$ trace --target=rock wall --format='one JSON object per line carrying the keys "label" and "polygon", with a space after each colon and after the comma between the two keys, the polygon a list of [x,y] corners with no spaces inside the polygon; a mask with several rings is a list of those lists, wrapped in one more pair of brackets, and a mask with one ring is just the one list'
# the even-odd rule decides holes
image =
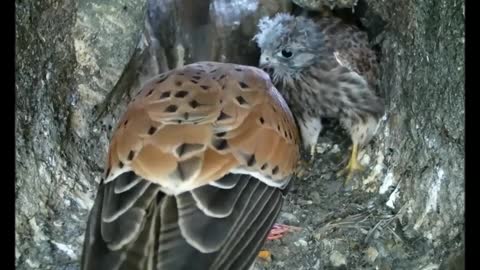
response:
{"label": "rock wall", "polygon": [[118,1],[92,0],[54,0],[50,1],[16,1],[16,169],[16,240],[15,253],[17,269],[77,269],[87,211],[91,207],[94,194],[102,172],[108,135],[105,131],[108,127],[95,117],[96,106],[102,102],[115,85],[136,48],[142,30],[146,5],[143,1],[122,0]]}

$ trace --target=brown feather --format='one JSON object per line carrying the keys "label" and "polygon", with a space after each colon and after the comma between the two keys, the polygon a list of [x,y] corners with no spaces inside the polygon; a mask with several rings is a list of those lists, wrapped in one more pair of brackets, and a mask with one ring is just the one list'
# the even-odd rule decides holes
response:
{"label": "brown feather", "polygon": [[[258,69],[244,66],[213,63],[216,73],[208,73],[213,69],[205,62],[186,66],[181,69],[172,71],[165,75],[161,75],[147,83],[136,100],[129,106],[113,136],[108,166],[111,167],[110,176],[115,175],[116,170],[133,170],[144,178],[174,190],[188,190],[216,180],[236,167],[243,167],[245,163],[245,155],[255,155],[258,164],[266,162],[268,158],[274,157],[274,166],[279,166],[281,172],[272,179],[280,179],[292,173],[291,160],[297,160],[299,156],[296,145],[298,134],[292,115],[284,110],[288,107],[282,102],[266,74]],[[199,176],[194,182],[178,183],[170,176],[181,159],[175,151],[184,144],[197,144],[206,146],[192,155],[197,156],[203,165],[196,167],[200,172],[188,172]],[[214,133],[225,132],[224,141],[215,139]],[[225,75],[223,84],[213,79],[219,74]],[[218,163],[218,159],[227,162],[223,165],[210,165],[209,162]],[[292,138],[285,136],[286,132],[292,134]],[[205,71],[198,75],[200,68]],[[262,151],[257,157],[256,150]],[[133,152],[134,158],[130,161],[131,156]],[[260,165],[253,167],[259,170]],[[260,117],[265,122],[260,123]],[[218,152],[216,156],[212,151]]]}

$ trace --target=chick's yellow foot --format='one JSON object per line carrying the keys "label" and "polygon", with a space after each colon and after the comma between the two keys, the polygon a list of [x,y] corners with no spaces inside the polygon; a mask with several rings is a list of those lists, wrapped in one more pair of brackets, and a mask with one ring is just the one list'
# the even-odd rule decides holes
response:
{"label": "chick's yellow foot", "polygon": [[346,179],[344,183],[345,187],[346,186],[356,172],[360,172],[364,170],[363,166],[358,162],[358,145],[354,143],[351,156],[348,163],[346,167],[337,173],[337,177],[338,176],[346,175]]}
{"label": "chick's yellow foot", "polygon": [[360,172],[364,170],[364,167],[358,163],[358,161],[350,159],[350,160],[346,167],[340,171],[339,172],[337,175],[340,176],[346,175],[346,177],[345,186],[351,180],[353,176],[356,172]]}

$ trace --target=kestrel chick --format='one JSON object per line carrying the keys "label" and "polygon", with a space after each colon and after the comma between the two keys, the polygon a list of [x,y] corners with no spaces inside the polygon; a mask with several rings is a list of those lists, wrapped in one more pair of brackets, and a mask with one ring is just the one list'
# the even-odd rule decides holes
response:
{"label": "kestrel chick", "polygon": [[353,172],[362,168],[357,160],[358,149],[369,142],[375,132],[379,118],[384,114],[384,104],[383,99],[376,95],[376,59],[375,54],[369,47],[366,33],[353,26],[342,23],[340,19],[334,18],[324,18],[316,21],[303,17],[295,17],[288,14],[280,13],[273,18],[263,17],[258,24],[259,31],[254,38],[261,50],[260,66],[269,71],[277,87],[288,103],[299,125],[304,145],[310,149],[312,158],[315,152],[317,140],[322,128],[321,117],[332,118],[338,118],[349,133],[353,142],[352,153],[346,168],[341,172],[348,173],[346,183],[351,179]]}
{"label": "kestrel chick", "polygon": [[147,83],[128,107],[112,137],[106,164],[106,178],[101,182],[87,225],[81,266],[82,270],[117,269],[141,270],[162,269],[173,270],[210,269],[248,269],[254,261],[281,209],[285,192],[299,159],[299,135],[293,116],[267,74],[258,68],[232,64],[209,62],[200,62],[161,74]]}

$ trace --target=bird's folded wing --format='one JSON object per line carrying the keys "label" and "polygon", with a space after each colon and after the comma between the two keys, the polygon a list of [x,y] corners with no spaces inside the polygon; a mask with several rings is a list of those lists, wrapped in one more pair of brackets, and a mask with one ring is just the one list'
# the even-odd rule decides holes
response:
{"label": "bird's folded wing", "polygon": [[368,37],[366,32],[360,30],[355,26],[348,24],[337,18],[332,17],[318,19],[317,22],[322,31],[326,36],[327,44],[335,53],[335,57],[342,66],[346,67],[355,72],[360,76],[365,77],[370,87],[375,88],[377,75],[378,75],[377,58],[369,43]]}
{"label": "bird's folded wing", "polygon": [[[119,194],[115,193],[115,180],[105,185],[101,185],[90,217],[85,239],[82,269],[244,269],[250,265],[277,216],[283,201],[281,190],[267,185],[247,175],[227,174],[218,182],[235,182],[234,186],[227,189],[209,185],[205,185],[190,192],[186,192],[176,196],[168,196],[159,191],[158,187],[145,180],[141,180],[138,184]],[[117,179],[135,178],[134,173],[124,173]]]}
{"label": "bird's folded wing", "polygon": [[331,58],[331,62],[337,65],[330,67],[329,76],[334,79],[339,85],[339,89],[346,93],[349,101],[355,104],[354,108],[356,114],[362,114],[362,112],[368,112],[374,115],[379,115],[383,113],[384,109],[384,101],[376,94],[377,76],[377,61],[375,53],[370,47],[367,34],[354,26],[344,23],[340,19],[331,17],[317,20],[317,24],[325,35],[326,45],[331,51],[333,55],[325,56]]}
{"label": "bird's folded wing", "polygon": [[106,178],[100,186],[88,223],[81,269],[244,269],[252,263],[282,205],[282,189],[287,185],[299,158],[298,133],[292,115],[264,72],[258,69],[237,65],[203,62],[163,74],[148,83],[129,107],[113,136],[109,151]]}

